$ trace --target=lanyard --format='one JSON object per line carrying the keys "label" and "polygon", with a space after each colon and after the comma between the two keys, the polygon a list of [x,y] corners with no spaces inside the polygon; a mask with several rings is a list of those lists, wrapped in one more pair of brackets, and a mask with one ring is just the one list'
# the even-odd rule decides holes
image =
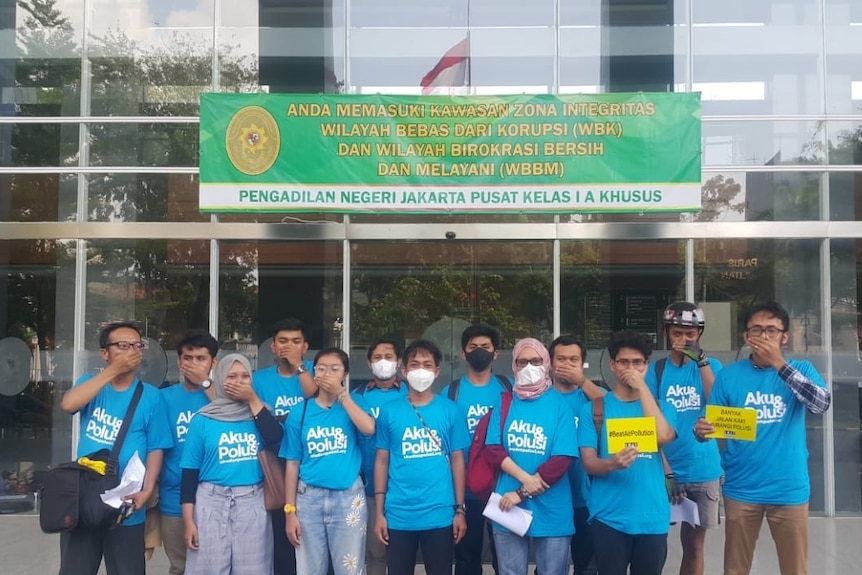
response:
{"label": "lanyard", "polygon": [[431,429],[427,424],[419,411],[415,405],[408,399],[408,401],[413,409],[419,420],[430,437],[440,450],[442,452],[444,451],[442,444],[439,438],[435,435],[433,433]]}

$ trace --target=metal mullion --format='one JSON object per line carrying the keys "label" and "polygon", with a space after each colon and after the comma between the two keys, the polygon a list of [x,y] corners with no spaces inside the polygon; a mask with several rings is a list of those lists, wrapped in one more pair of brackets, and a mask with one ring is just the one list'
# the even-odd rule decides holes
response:
{"label": "metal mullion", "polygon": [[[822,342],[825,355],[825,379],[830,390],[834,390],[833,381],[832,317],[831,312],[831,299],[832,295],[831,276],[831,241],[828,237],[821,241],[820,267],[821,287]],[[828,409],[823,416],[823,447],[824,495],[825,513],[827,517],[834,517],[836,510],[835,494],[834,431],[834,409]]]}
{"label": "metal mullion", "polygon": [[[109,174],[113,173],[120,174],[199,174],[199,168],[195,166],[175,166],[171,167],[153,166],[92,166],[86,165],[86,159],[80,158],[78,166],[41,166],[19,167],[0,167],[0,175],[5,173],[12,174]],[[86,133],[85,124],[81,124],[81,134]],[[83,149],[87,149],[86,143]]]}
{"label": "metal mullion", "polygon": [[220,247],[219,240],[211,238],[210,243],[209,266],[210,270],[209,287],[209,331],[218,341],[219,337],[219,301],[220,295],[219,288],[220,284],[219,280],[220,268]]}
{"label": "metal mullion", "polygon": [[97,124],[133,124],[137,123],[154,124],[171,124],[186,123],[199,124],[199,116],[90,116],[80,115],[78,116],[0,116],[0,124],[76,124],[80,123]]}
{"label": "metal mullion", "polygon": [[553,335],[554,339],[561,334],[561,256],[561,243],[558,238],[553,240]]}
{"label": "metal mullion", "polygon": [[685,270],[686,300],[693,303],[696,302],[695,297],[695,240],[691,238],[686,240],[685,259]]}

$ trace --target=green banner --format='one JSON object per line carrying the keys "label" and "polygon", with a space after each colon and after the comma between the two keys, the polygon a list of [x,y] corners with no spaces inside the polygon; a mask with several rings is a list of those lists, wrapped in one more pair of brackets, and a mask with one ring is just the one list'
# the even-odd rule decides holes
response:
{"label": "green banner", "polygon": [[447,96],[382,96],[279,94],[204,94],[201,98],[200,133],[200,210],[210,212],[252,212],[531,213],[697,211],[701,203],[701,142],[700,97],[698,93],[595,94],[591,95]]}

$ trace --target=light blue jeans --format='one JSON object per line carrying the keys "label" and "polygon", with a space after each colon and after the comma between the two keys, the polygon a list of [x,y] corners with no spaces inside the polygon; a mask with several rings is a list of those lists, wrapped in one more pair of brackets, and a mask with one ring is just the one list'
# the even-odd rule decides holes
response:
{"label": "light blue jeans", "polygon": [[567,575],[569,570],[570,536],[552,537],[521,537],[513,533],[499,531],[494,528],[493,535],[497,552],[499,575],[526,575],[528,571],[528,562],[529,544],[532,539],[535,548],[536,570],[543,575]]}
{"label": "light blue jeans", "polygon": [[352,486],[345,490],[333,490],[310,486],[300,480],[297,487],[297,516],[301,530],[301,543],[296,552],[297,573],[304,575],[327,575],[330,558],[335,575],[356,575],[365,571],[366,536],[368,511],[362,482],[358,477]]}

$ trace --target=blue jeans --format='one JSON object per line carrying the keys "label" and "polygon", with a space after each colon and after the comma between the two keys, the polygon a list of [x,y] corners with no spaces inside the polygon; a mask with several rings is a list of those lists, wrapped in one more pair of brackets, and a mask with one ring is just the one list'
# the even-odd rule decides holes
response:
{"label": "blue jeans", "polygon": [[334,575],[355,575],[365,570],[365,541],[367,526],[367,506],[362,482],[358,477],[352,486],[345,490],[333,490],[310,486],[300,480],[297,487],[297,517],[301,530],[301,543],[296,552],[297,573],[305,575],[327,575],[331,558]]}
{"label": "blue jeans", "polygon": [[544,575],[567,575],[569,567],[569,548],[571,536],[549,537],[521,537],[513,533],[499,531],[494,529],[493,534],[497,552],[499,575],[527,575],[528,563],[529,544],[532,539],[535,549],[535,555],[537,571]]}

